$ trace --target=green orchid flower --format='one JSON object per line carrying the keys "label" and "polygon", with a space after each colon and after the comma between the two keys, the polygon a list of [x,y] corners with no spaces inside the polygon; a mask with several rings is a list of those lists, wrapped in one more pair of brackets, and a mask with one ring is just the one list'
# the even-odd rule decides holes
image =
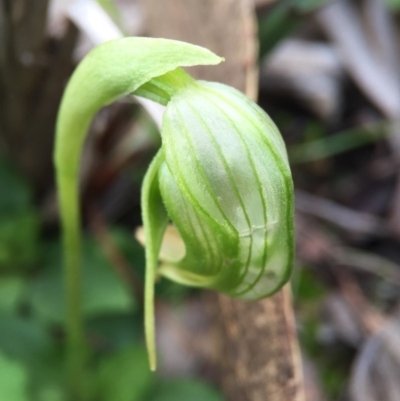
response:
{"label": "green orchid flower", "polygon": [[[151,369],[156,369],[156,357],[154,339],[154,283],[158,274],[185,285],[213,289],[238,298],[249,300],[259,299],[275,293],[288,281],[293,264],[294,246],[293,185],[284,143],[276,126],[264,111],[239,91],[223,84],[194,80],[181,67],[218,64],[222,59],[206,49],[185,43],[170,40],[142,38],[125,38],[108,42],[93,50],[80,64],[68,84],[59,113],[55,157],[65,248],[67,292],[69,299],[70,346],[77,352],[83,336],[79,307],[80,257],[79,247],[80,243],[77,182],[82,144],[91,120],[100,108],[124,95],[133,94],[154,100],[166,106],[161,129],[162,145],[147,171],[142,190],[142,210],[146,250],[145,329]],[[179,257],[171,257],[159,264],[159,254],[165,232],[171,222],[176,228],[184,247]]]}

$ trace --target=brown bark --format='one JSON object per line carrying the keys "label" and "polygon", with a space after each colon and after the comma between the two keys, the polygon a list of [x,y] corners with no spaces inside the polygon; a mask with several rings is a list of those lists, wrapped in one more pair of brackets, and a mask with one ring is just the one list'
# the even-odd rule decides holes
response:
{"label": "brown bark", "polygon": [[[218,294],[212,294],[206,297],[208,308],[212,313],[220,344],[218,357],[221,369],[221,385],[228,401],[304,401],[304,396],[301,369],[301,360],[297,342],[294,318],[289,289],[287,285],[283,290],[272,297],[256,302],[246,302],[229,298]],[[253,3],[249,0],[165,0],[162,4],[157,0],[139,0],[147,17],[147,32],[150,36],[177,39],[205,46],[227,59],[224,63],[216,67],[199,67],[189,70],[191,74],[199,78],[227,83],[246,93],[250,97],[255,98],[258,86],[256,29]]]}
{"label": "brown bark", "polygon": [[232,299],[219,294],[216,298],[217,309],[214,313],[220,327],[222,338],[220,349],[220,357],[223,369],[221,380],[223,390],[228,400],[237,401],[304,401],[302,385],[301,360],[297,342],[295,323],[291,299],[290,288],[288,284],[279,292],[273,296],[257,302],[246,302]]}

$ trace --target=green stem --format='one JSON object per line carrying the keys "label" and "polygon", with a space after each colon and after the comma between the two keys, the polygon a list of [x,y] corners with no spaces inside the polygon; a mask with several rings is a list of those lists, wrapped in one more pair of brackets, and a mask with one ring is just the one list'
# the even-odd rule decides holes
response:
{"label": "green stem", "polygon": [[77,180],[74,176],[62,175],[58,177],[58,183],[62,224],[63,228],[64,262],[64,267],[67,313],[66,317],[67,335],[67,371],[70,394],[70,401],[80,401],[84,400],[84,391],[86,360],[86,347],[84,335],[84,327],[82,314],[81,275],[81,242],[78,188],[76,184]]}

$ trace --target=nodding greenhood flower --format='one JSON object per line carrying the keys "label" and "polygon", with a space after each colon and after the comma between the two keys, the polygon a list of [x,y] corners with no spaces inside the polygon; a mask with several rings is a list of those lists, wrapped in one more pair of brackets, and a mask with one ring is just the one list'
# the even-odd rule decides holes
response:
{"label": "nodding greenhood flower", "polygon": [[[144,187],[143,207],[162,209],[165,204],[164,224],[170,219],[177,228],[185,244],[186,252],[181,260],[162,264],[159,273],[177,282],[191,286],[211,288],[244,299],[258,299],[274,293],[287,281],[291,270],[293,254],[293,217],[292,182],[284,144],[278,130],[268,116],[254,103],[241,93],[230,87],[217,83],[194,81],[173,95],[166,108],[161,131],[162,147],[147,174]],[[153,202],[146,193],[151,187],[153,191],[160,191]],[[151,235],[151,225],[145,222],[145,229]]]}
{"label": "nodding greenhood flower", "polygon": [[[88,55],[97,62],[79,67],[82,71],[80,82],[92,74],[99,75],[88,85],[105,85],[99,96],[107,92],[106,99],[100,102],[93,99],[88,111],[80,109],[68,116],[69,110],[62,110],[77,106],[72,99],[63,101],[59,122],[62,130],[66,122],[78,129],[73,119],[85,114],[84,131],[96,110],[122,94],[133,93],[155,100],[166,106],[161,129],[162,146],[150,166],[144,181],[142,193],[142,207],[146,252],[146,275],[145,324],[151,367],[155,368],[154,331],[154,284],[157,273],[182,284],[213,289],[235,297],[249,300],[262,298],[276,292],[288,281],[292,267],[294,250],[293,188],[289,165],[284,144],[277,128],[265,112],[240,92],[228,86],[217,83],[194,80],[179,67],[200,64],[216,64],[222,60],[205,49],[179,42],[156,39],[130,38],[129,46],[119,40],[106,44],[114,57],[118,49],[119,61],[108,59],[105,53]],[[165,230],[171,221],[176,228],[184,245],[182,254],[157,263]],[[56,156],[59,170],[59,179],[61,194],[70,156],[64,150],[72,148],[61,141],[69,133],[59,129]],[[133,60],[125,55],[135,47],[140,60],[135,61],[145,78],[136,80],[134,86],[129,79]],[[75,83],[68,93],[83,92]],[[101,72],[105,68],[102,61],[108,69],[105,79]],[[119,87],[113,92],[109,85]]]}

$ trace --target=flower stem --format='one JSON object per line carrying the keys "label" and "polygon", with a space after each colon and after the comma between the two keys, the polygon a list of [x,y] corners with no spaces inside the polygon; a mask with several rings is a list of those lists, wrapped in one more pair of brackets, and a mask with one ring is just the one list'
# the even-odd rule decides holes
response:
{"label": "flower stem", "polygon": [[58,179],[61,215],[63,229],[64,257],[64,269],[67,311],[66,312],[67,348],[67,377],[71,401],[84,401],[85,368],[87,351],[84,336],[84,327],[82,314],[81,273],[81,242],[78,185],[76,185],[77,177],[60,175]]}

